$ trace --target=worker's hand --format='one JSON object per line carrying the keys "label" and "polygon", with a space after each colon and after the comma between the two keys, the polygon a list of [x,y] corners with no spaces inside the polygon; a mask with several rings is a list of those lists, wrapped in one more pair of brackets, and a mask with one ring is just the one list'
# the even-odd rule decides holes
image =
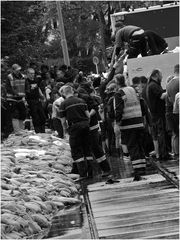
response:
{"label": "worker's hand", "polygon": [[120,64],[122,64],[122,62],[127,55],[126,50],[124,52],[118,59],[113,66],[113,68],[117,69],[115,68],[119,67]]}
{"label": "worker's hand", "polygon": [[160,97],[162,100],[166,98],[167,94],[167,92],[163,92],[165,93],[162,93],[161,97]]}

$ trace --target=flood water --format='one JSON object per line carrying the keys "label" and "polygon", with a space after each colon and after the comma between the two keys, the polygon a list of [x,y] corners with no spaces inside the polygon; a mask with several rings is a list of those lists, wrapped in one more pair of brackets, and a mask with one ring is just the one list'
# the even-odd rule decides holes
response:
{"label": "flood water", "polygon": [[81,238],[83,223],[84,223],[83,210],[83,204],[79,204],[81,205],[76,205],[70,208],[59,212],[52,220],[52,224],[49,232],[47,237],[45,238],[51,238],[58,237],[59,240],[62,236],[63,239],[74,239]]}

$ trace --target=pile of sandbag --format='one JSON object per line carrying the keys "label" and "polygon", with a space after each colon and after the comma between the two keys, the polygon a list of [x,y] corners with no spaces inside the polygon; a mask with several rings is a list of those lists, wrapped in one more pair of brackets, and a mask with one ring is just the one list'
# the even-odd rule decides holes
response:
{"label": "pile of sandbag", "polygon": [[62,210],[68,205],[73,204],[80,203],[78,188],[80,187],[73,180],[79,177],[79,175],[70,173],[72,169],[72,161],[69,144],[65,140],[59,139],[49,134],[35,134],[31,132],[22,132],[21,134],[15,135],[10,135],[8,139],[1,145],[1,239],[11,239],[32,238],[33,235],[39,234],[43,231],[49,228],[52,217],[57,213]]}

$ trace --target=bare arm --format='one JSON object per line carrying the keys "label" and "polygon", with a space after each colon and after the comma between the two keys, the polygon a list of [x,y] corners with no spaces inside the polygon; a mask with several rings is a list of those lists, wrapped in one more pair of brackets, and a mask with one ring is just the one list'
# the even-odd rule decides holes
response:
{"label": "bare arm", "polygon": [[89,112],[90,117],[94,115],[96,112],[96,110],[95,109],[91,109],[90,114]]}
{"label": "bare arm", "polygon": [[160,98],[163,100],[164,100],[167,95],[167,92],[166,92],[162,93],[162,94]]}
{"label": "bare arm", "polygon": [[86,116],[90,119],[90,114],[88,110],[85,111]]}
{"label": "bare arm", "polygon": [[64,133],[67,133],[67,129],[68,127],[67,122],[65,117],[61,118],[60,119],[63,127]]}

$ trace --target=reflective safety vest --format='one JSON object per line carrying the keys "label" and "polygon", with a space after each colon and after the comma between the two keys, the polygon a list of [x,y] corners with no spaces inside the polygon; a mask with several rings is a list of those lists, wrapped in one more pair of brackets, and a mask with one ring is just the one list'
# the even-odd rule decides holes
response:
{"label": "reflective safety vest", "polygon": [[120,129],[124,130],[122,129],[142,128],[144,126],[143,123],[142,111],[141,110],[140,102],[137,96],[136,92],[134,88],[128,86],[121,89],[125,94],[122,98],[124,101],[124,107],[121,121],[120,128]]}
{"label": "reflective safety vest", "polygon": [[[22,74],[22,78],[18,79],[11,74],[9,74],[8,77],[10,81],[11,86],[14,92],[15,92],[20,96],[24,96],[25,94],[25,79],[23,75]],[[13,95],[9,93],[7,93],[8,98],[9,97],[13,97]]]}

